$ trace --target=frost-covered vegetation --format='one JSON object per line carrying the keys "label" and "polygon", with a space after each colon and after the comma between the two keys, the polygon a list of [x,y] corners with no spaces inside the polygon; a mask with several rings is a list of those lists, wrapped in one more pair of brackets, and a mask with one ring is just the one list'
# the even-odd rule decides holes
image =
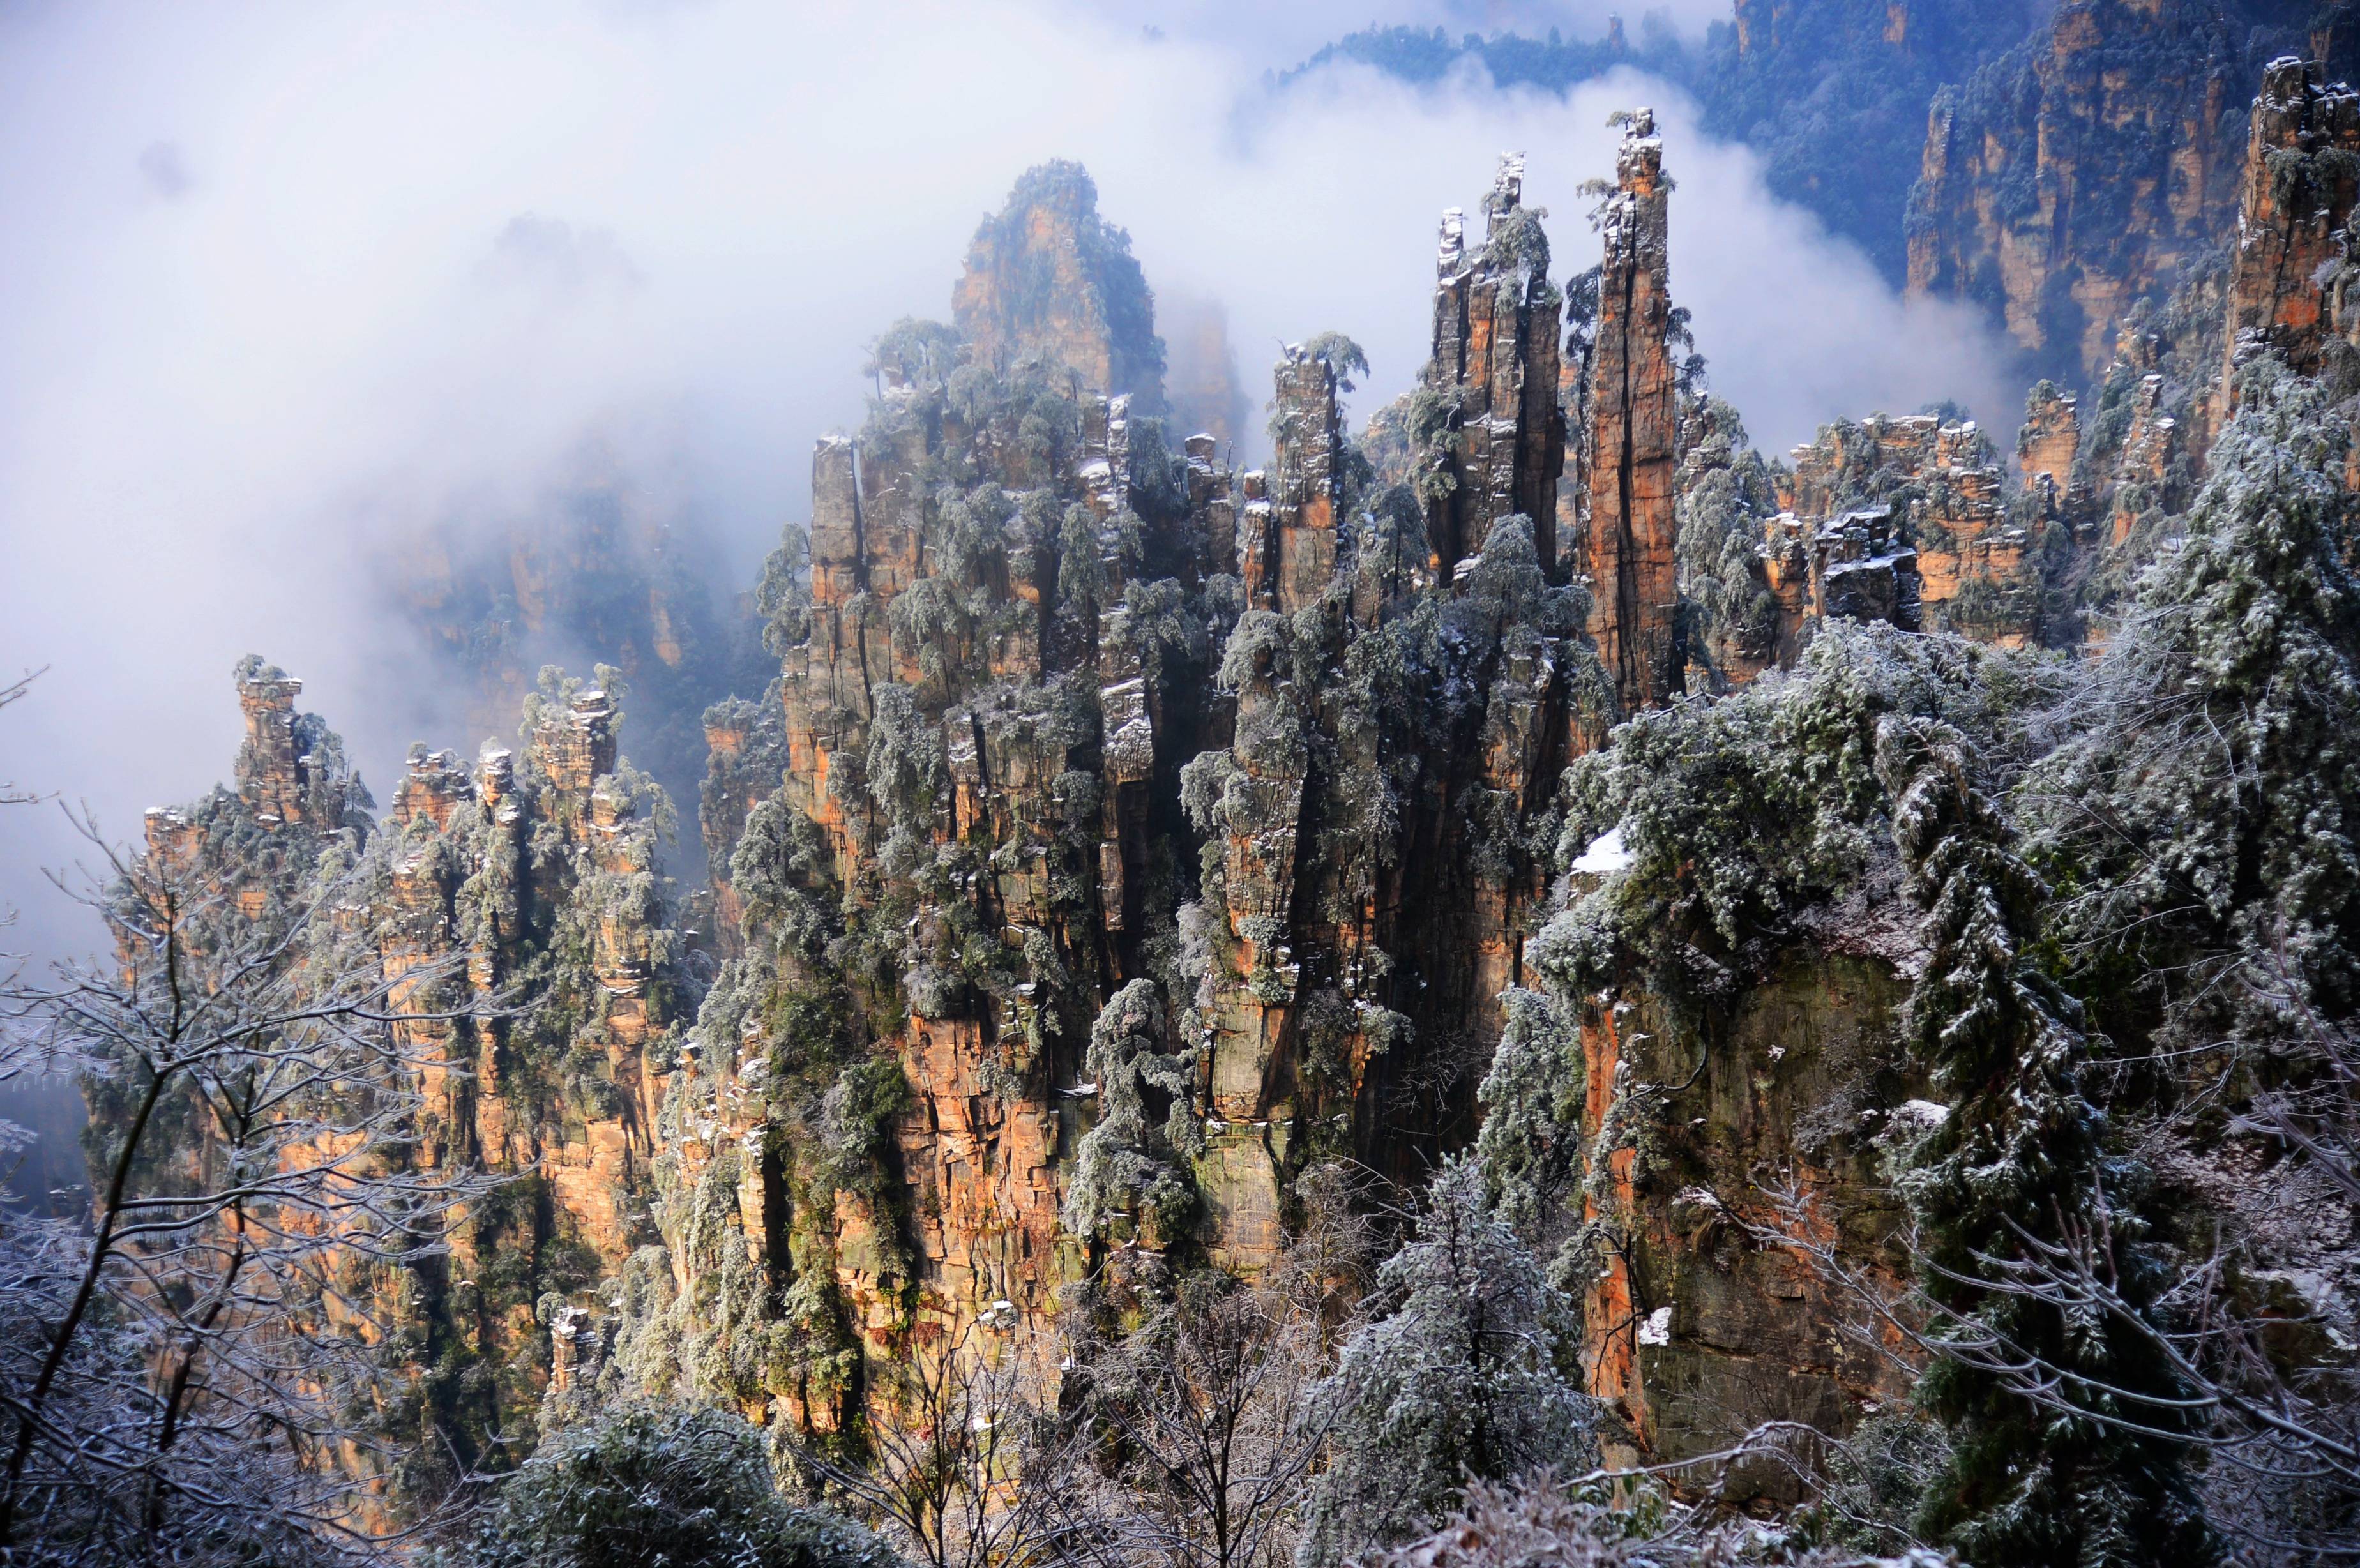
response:
{"label": "frost-covered vegetation", "polygon": [[[704,711],[703,890],[667,877],[671,799],[617,750],[622,675],[542,670],[514,742],[462,762],[419,747],[382,822],[332,734],[259,659],[236,671],[252,731],[235,789],[165,814],[99,895],[119,951],[54,991],[8,982],[4,1065],[82,1073],[105,1196],[94,1228],[5,1223],[0,1552],[60,1563],[120,1548],[194,1563],[385,1556],[420,1532],[448,1563],[1278,1568],[1393,1563],[1836,1563],[1923,1550],[1979,1565],[2301,1562],[2360,1529],[2353,1359],[2360,1127],[2360,618],[2350,400],[2248,352],[2207,461],[2114,481],[2131,420],[2111,380],[2072,482],[2127,525],[2012,486],[2006,518],[2059,507],[2026,575],[1956,599],[1944,629],[1786,612],[1765,562],[1791,472],[1758,455],[1691,355],[1677,378],[1677,604],[1659,606],[1698,695],[1618,712],[1573,539],[1480,507],[1471,400],[1437,376],[1353,441],[1334,401],[1368,361],[1332,332],[1286,351],[1270,474],[1237,476],[1041,359],[989,363],[953,328],[906,320],[874,345],[875,403],[858,438],[822,442],[813,526],[786,528],[752,600],[776,673]],[[1907,545],[1959,555],[1933,470],[1901,471],[1850,425],[1830,504],[1895,503]],[[1557,304],[1539,215],[1517,210],[1485,242],[1519,300]],[[1087,177],[1059,164],[1020,182],[1014,205],[1095,214]],[[1118,230],[1083,231],[1100,283],[1138,278]],[[1578,383],[1601,283],[1567,289]],[[2065,641],[2092,625],[2096,649],[2001,646],[2007,627]],[[1098,312],[1153,333],[1144,286]]]}

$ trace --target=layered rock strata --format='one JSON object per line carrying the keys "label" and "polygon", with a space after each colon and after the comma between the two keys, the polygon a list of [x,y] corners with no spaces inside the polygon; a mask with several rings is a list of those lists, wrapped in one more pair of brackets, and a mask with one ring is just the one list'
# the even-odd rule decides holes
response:
{"label": "layered rock strata", "polygon": [[[460,1434],[451,1447],[469,1467],[545,1395],[553,1416],[600,1391],[689,1388],[805,1435],[893,1420],[898,1377],[977,1334],[1039,1320],[1085,1280],[1100,1302],[1137,1304],[1182,1269],[1267,1267],[1284,1243],[1294,1182],[1309,1165],[1345,1160],[1405,1181],[1473,1136],[1507,996],[1535,982],[1531,942],[1550,906],[1572,759],[1684,688],[1676,489],[1717,473],[1731,499],[1721,517],[1759,529],[1735,570],[1776,604],[1756,669],[1791,658],[1809,621],[1972,622],[1961,604],[2020,566],[1998,501],[2002,471],[1972,427],[1905,419],[1840,427],[1798,454],[1774,524],[1769,474],[1727,418],[1692,404],[1677,469],[1662,148],[1644,111],[1632,118],[1607,210],[1595,307],[1560,350],[1567,321],[1512,159],[1486,201],[1480,246],[1447,229],[1422,415],[1407,425],[1403,485],[1376,485],[1347,432],[1329,340],[1289,349],[1275,368],[1273,458],[1267,470],[1234,472],[1208,434],[1175,443],[1121,385],[1142,343],[1067,265],[1109,245],[1027,181],[988,225],[957,298],[970,331],[905,321],[880,342],[877,398],[858,432],[814,443],[811,526],[783,541],[763,591],[777,678],[704,713],[703,846],[713,868],[709,922],[666,894],[661,795],[619,759],[614,688],[550,677],[518,745],[477,758],[420,747],[388,822],[363,836],[332,744],[276,671],[246,671],[242,794],[221,808],[259,834],[366,837],[367,893],[355,917],[401,994],[402,1029],[430,1070],[423,1158],[515,1173],[509,1195],[467,1217],[445,1265],[404,1285],[385,1419]],[[1592,1309],[1591,1381],[1650,1453],[1709,1444],[1722,1416],[1832,1429],[1878,1384],[1822,1344],[1830,1308],[1635,1166],[1620,1202],[1641,1218]],[[1856,1157],[1789,1125],[1828,1088],[1813,1051],[1880,1033],[1903,990],[1892,969],[1806,949],[1732,1012],[1736,1049],[1703,1052],[1710,1110],[1664,1147],[1694,1187],[1741,1191],[1749,1149],[1813,1165],[1830,1203],[1872,1207]],[[1636,995],[1580,999],[1586,1136],[1603,1134],[1616,1085],[1669,1081],[1700,1047]],[[2033,420],[2024,449],[2050,480],[2077,463],[2069,406]],[[200,840],[194,817],[154,819],[158,853]],[[1644,1342],[1665,1300],[1692,1304]]]}
{"label": "layered rock strata", "polygon": [[2348,226],[2360,192],[2360,95],[2344,84],[2326,85],[2322,67],[2289,55],[2270,62],[2251,114],[2249,142],[2227,287],[2225,384],[2241,354],[2273,351],[2297,374],[2319,375],[2332,349],[2348,350],[2360,329],[2360,299],[2347,307],[2346,291],[2355,275]]}
{"label": "layered rock strata", "polygon": [[1445,572],[1480,550],[1494,520],[1514,513],[1532,520],[1544,570],[1556,571],[1558,481],[1566,464],[1566,418],[1558,397],[1561,294],[1548,278],[1549,248],[1536,215],[1521,206],[1524,158],[1506,155],[1483,205],[1484,242],[1470,250],[1460,210],[1445,212],[1440,232],[1431,354],[1422,384],[1446,402],[1452,435],[1445,445],[1428,507],[1428,530],[1436,562]]}
{"label": "layered rock strata", "polygon": [[549,674],[529,707],[521,756],[489,743],[472,769],[451,752],[414,747],[386,822],[371,822],[367,797],[323,722],[293,708],[302,682],[250,659],[236,672],[248,733],[236,762],[238,791],[148,814],[148,851],[233,890],[242,918],[270,922],[307,909],[316,936],[337,950],[303,954],[324,965],[374,965],[388,985],[394,1035],[417,1063],[425,1109],[407,1157],[425,1169],[486,1171],[513,1179],[452,1218],[445,1252],[368,1270],[333,1311],[384,1348],[374,1420],[379,1432],[413,1447],[400,1474],[372,1476],[372,1488],[402,1498],[432,1493],[457,1478],[442,1463],[495,1470],[520,1457],[506,1439],[540,1407],[545,1380],[538,1308],[548,1293],[585,1290],[638,1247],[658,1243],[655,1122],[688,985],[654,859],[661,792],[616,756],[617,706],[607,691]]}

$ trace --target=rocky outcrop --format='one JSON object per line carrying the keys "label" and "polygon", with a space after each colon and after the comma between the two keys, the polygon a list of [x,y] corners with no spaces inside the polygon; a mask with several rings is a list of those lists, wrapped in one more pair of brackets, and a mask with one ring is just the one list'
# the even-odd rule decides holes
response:
{"label": "rocky outcrop", "polygon": [[2360,331],[2360,299],[2346,306],[2346,292],[2354,275],[2348,226],[2360,192],[2360,94],[2342,84],[2327,85],[2322,66],[2290,56],[2270,61],[2251,113],[2249,142],[2228,278],[2225,332],[2230,358],[2223,372],[2225,387],[2240,356],[2267,349],[2300,375],[2318,375],[2333,350],[2348,352]]}
{"label": "rocky outcrop", "polygon": [[1447,211],[1441,223],[1431,355],[1421,380],[1451,432],[1428,479],[1428,531],[1437,567],[1444,572],[1480,550],[1493,521],[1513,513],[1532,520],[1545,572],[1557,569],[1557,481],[1565,467],[1566,426],[1558,394],[1561,295],[1548,278],[1549,251],[1537,215],[1521,206],[1524,158],[1505,155],[1483,207],[1485,239],[1470,252],[1460,209]]}
{"label": "rocky outcrop", "polygon": [[2081,434],[2077,399],[2058,388],[2054,383],[2042,381],[2028,394],[2026,418],[2018,437],[2016,453],[2020,481],[2026,488],[2042,490],[2054,508],[2065,509],[2077,479],[2076,467]]}
{"label": "rocky outcrop", "polygon": [[634,692],[631,750],[641,764],[678,796],[692,796],[704,760],[703,710],[734,690],[758,689],[763,668],[757,627],[744,604],[715,590],[723,570],[696,533],[633,484],[614,454],[593,446],[566,459],[526,507],[488,514],[468,509],[388,548],[376,571],[398,614],[421,637],[438,672],[437,719],[463,735],[504,732],[546,665],[604,661],[620,670]]}
{"label": "rocky outcrop", "polygon": [[1934,99],[1908,222],[1910,291],[1984,302],[2002,320],[2009,335],[2050,374],[2077,381],[2100,371],[2134,302],[2176,279],[2235,219],[2247,132],[2242,89],[2273,53],[2305,42],[2300,22],[2312,7],[2254,0],[2066,0],[2031,38]]}
{"label": "rocky outcrop", "polygon": [[[1881,1406],[1906,1397],[1911,1378],[1899,1356],[1881,1353],[1874,1338],[1839,1331],[1860,1323],[1859,1304],[1803,1250],[1771,1239],[1790,1235],[1830,1251],[1855,1276],[1897,1294],[1904,1281],[1898,1248],[1890,1247],[1902,1215],[1882,1170],[1874,1138],[1890,1126],[1897,1129],[1896,1024],[1909,982],[1887,959],[1801,944],[1748,987],[1711,1044],[1645,991],[1603,994],[1579,1004],[1579,1037],[1587,1079],[1581,1127],[1599,1139],[1603,1180],[1592,1180],[1586,1219],[1614,1237],[1601,1268],[1583,1283],[1584,1367],[1590,1387],[1626,1427],[1627,1458],[1658,1465],[1734,1448],[1763,1422],[1793,1421],[1821,1432],[1846,1434]],[[1808,1494],[1786,1465],[1764,1457],[1729,1466],[1711,1478],[1721,1496],[1732,1502],[1795,1504]],[[1889,1324],[1884,1351],[1906,1348]]]}
{"label": "rocky outcrop", "polygon": [[1162,412],[1166,350],[1155,332],[1154,300],[1123,231],[1098,216],[1096,184],[1078,164],[1057,160],[1029,169],[1014,187],[1005,208],[978,227],[952,300],[954,323],[981,363],[1006,369],[1029,357],[1064,365],[1080,377],[1084,387],[1104,395],[1129,395],[1142,413]]}
{"label": "rocky outcrop", "polygon": [[[1793,469],[1779,495],[1788,510],[1771,524],[1774,587],[1785,615],[1842,615],[1918,629],[1955,631],[2007,646],[2021,646],[2039,633],[2040,576],[2030,528],[2011,515],[2004,474],[1987,440],[1973,423],[1948,423],[1931,415],[1890,418],[1879,415],[1860,422],[1838,421],[1793,453]],[[1782,628],[1781,646],[1797,640]]]}
{"label": "rocky outcrop", "polygon": [[[782,1356],[731,1396],[821,1431],[842,1423],[862,1388],[998,1314],[1033,1317],[1085,1271],[1124,1290],[1196,1258],[1253,1271],[1273,1257],[1294,1175],[1336,1155],[1404,1171],[1468,1131],[1478,1068],[1546,887],[1540,844],[1566,758],[1601,734],[1610,702],[1583,634],[1579,590],[1553,584],[1527,506],[1552,518],[1564,441],[1546,245],[1509,164],[1492,195],[1485,245],[1442,270],[1429,390],[1458,417],[1437,419],[1416,468],[1453,481],[1437,512],[1405,491],[1371,493],[1341,422],[1342,339],[1289,348],[1275,369],[1273,463],[1233,474],[1207,434],[1173,446],[1134,401],[945,330],[905,323],[878,351],[883,392],[865,430],[815,446],[808,604],[771,698],[715,709],[707,807],[723,963],[661,1115],[680,1192],[750,1251],[742,1322],[792,1322],[820,1352]],[[731,1293],[739,1254],[674,1245],[680,1288]],[[1119,1045],[1164,1064],[1145,1075],[1087,1065]],[[761,738],[774,716],[785,770],[767,797]],[[1435,518],[1459,542],[1437,572]]]}
{"label": "rocky outcrop", "polygon": [[1237,526],[1237,567],[1248,604],[1289,615],[1317,601],[1327,590],[1335,572],[1342,485],[1338,464],[1345,450],[1338,417],[1337,372],[1328,361],[1295,346],[1276,367],[1273,425],[1276,435],[1275,463],[1270,474],[1249,474]]}
{"label": "rocky outcrop", "polygon": [[[414,749],[390,821],[371,845],[390,895],[377,917],[377,951],[390,977],[458,955],[465,984],[396,996],[420,1054],[444,1065],[429,1089],[437,1121],[427,1146],[433,1160],[537,1177],[551,1207],[510,1231],[482,1226],[453,1237],[454,1255],[467,1273],[491,1268],[490,1249],[572,1245],[614,1259],[656,1238],[650,1214],[655,1115],[672,1059],[686,984],[656,860],[653,787],[617,757],[617,702],[606,688],[554,683],[529,706],[522,755],[487,742],[471,773],[450,753]],[[503,1300],[480,1289],[449,1297],[450,1327],[485,1354],[515,1354],[513,1311],[533,1305],[529,1294]]]}
{"label": "rocky outcrop", "polygon": [[1675,379],[1668,342],[1671,309],[1667,289],[1667,184],[1651,111],[1633,114],[1617,156],[1616,188],[1602,214],[1605,255],[1600,279],[1585,446],[1588,496],[1586,569],[1593,585],[1592,635],[1625,712],[1659,704],[1681,689],[1681,659],[1677,641],[1678,595],[1675,564]]}
{"label": "rocky outcrop", "polygon": [[294,710],[301,681],[250,658],[235,672],[249,732],[235,764],[239,789],[148,815],[148,850],[233,891],[241,918],[271,922],[323,897],[301,957],[326,965],[375,965],[386,983],[394,1034],[415,1063],[425,1108],[410,1148],[388,1152],[430,1170],[486,1170],[512,1179],[453,1217],[445,1251],[355,1271],[350,1302],[330,1308],[383,1346],[376,1413],[380,1430],[409,1443],[435,1433],[398,1476],[376,1475],[372,1489],[414,1498],[456,1480],[443,1464],[496,1468],[518,1459],[508,1437],[541,1404],[549,1372],[537,1310],[549,1291],[578,1291],[658,1239],[655,1119],[691,989],[655,857],[661,793],[616,755],[617,701],[611,690],[551,676],[528,705],[521,755],[488,742],[472,770],[453,752],[414,746],[384,822],[370,822],[367,793],[345,766],[339,740],[317,716]]}

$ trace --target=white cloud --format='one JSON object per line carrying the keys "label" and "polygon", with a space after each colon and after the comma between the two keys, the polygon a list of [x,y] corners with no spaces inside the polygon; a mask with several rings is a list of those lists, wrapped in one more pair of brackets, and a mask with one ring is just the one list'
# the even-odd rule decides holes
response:
{"label": "white cloud", "polygon": [[[898,315],[942,314],[971,229],[1026,165],[1056,155],[1086,161],[1157,287],[1222,300],[1256,402],[1279,343],[1332,326],[1360,338],[1375,365],[1359,412],[1407,386],[1425,351],[1436,215],[1480,197],[1499,150],[1528,154],[1530,200],[1550,208],[1560,277],[1593,254],[1576,185],[1612,169],[1608,109],[1651,100],[1662,114],[1676,178],[1672,293],[1694,310],[1699,346],[1765,446],[1795,441],[1825,417],[1958,395],[2008,418],[1990,340],[1960,313],[1903,309],[1863,259],[1765,195],[1750,155],[1701,141],[1690,110],[1659,84],[1621,78],[1560,99],[1461,81],[1422,93],[1359,70],[1335,70],[1273,96],[1262,71],[1371,17],[1204,1],[1108,10],[1056,0],[920,4],[540,4],[486,8],[304,5],[16,11],[0,30],[0,674],[51,664],[32,697],[0,719],[0,777],[91,800],[118,834],[148,802],[189,797],[225,773],[237,729],[227,669],[252,648],[310,679],[307,701],[348,734],[382,793],[410,738],[459,745],[371,573],[375,552],[429,518],[489,517],[532,504],[558,463],[595,430],[748,572],[781,522],[805,508],[811,439],[860,418],[862,344]],[[35,904],[29,870],[66,854],[46,813],[0,812],[0,900]],[[1494,11],[1402,2],[1373,18],[1490,27]],[[1513,7],[1508,22],[1591,28],[1606,5]]]}

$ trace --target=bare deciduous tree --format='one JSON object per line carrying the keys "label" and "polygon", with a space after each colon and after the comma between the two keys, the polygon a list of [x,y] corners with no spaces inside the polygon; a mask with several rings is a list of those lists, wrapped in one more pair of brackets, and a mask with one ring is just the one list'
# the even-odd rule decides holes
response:
{"label": "bare deciduous tree", "polygon": [[[2245,1260],[2224,1250],[2188,1262],[2149,1307],[2126,1299],[2114,1237],[2105,1225],[2062,1224],[2060,1237],[2044,1238],[2018,1226],[2019,1255],[2006,1259],[1978,1256],[1980,1287],[2036,1301],[2079,1323],[2109,1323],[2147,1346],[2180,1379],[2183,1391],[2163,1410],[2156,1395],[2095,1379],[2084,1369],[2063,1368],[2027,1346],[1942,1310],[1921,1288],[1895,1288],[1842,1258],[1801,1188],[1774,1192],[1777,1213],[1769,1223],[1722,1208],[1758,1242],[1795,1254],[1858,1305],[1863,1319],[1844,1327],[1848,1336],[1915,1369],[1942,1356],[1994,1379],[2011,1394],[2057,1419],[2096,1421],[2134,1435],[2187,1447],[2203,1463],[2213,1522],[2245,1548],[2241,1560],[2269,1563],[2360,1560],[2352,1528],[2360,1518],[2360,1391],[2348,1367],[2323,1361],[2298,1362],[2272,1345],[2309,1325],[2256,1311],[2238,1284]],[[1905,1229],[1897,1241],[1924,1265],[1924,1250]]]}
{"label": "bare deciduous tree", "polygon": [[1184,1279],[1172,1302],[1153,1313],[1138,1330],[1093,1361],[1083,1407],[1112,1445],[1111,1482],[1098,1499],[1103,1529],[1074,1532],[1094,1558],[1113,1564],[1170,1564],[1174,1568],[1260,1568],[1291,1560],[1306,1476],[1324,1439],[1332,1409],[1313,1396],[1324,1362],[1319,1319],[1273,1288],[1251,1286],[1208,1271]]}
{"label": "bare deciduous tree", "polygon": [[793,1454],[802,1469],[926,1568],[1034,1568],[1064,1557],[1076,1523],[1064,1503],[1080,1448],[1055,1409],[1054,1375],[1042,1340],[1014,1327],[1011,1307],[969,1327],[934,1356],[914,1356],[890,1367],[889,1382],[870,1388],[867,1464],[859,1465],[805,1445]]}
{"label": "bare deciduous tree", "polygon": [[[30,670],[11,683],[0,686],[0,709],[4,709],[20,700],[27,694],[33,681],[47,670]],[[29,804],[41,798],[38,795],[20,789],[12,780],[0,780],[0,804]]]}
{"label": "bare deciduous tree", "polygon": [[[404,1048],[388,981],[362,933],[340,927],[355,901],[338,877],[229,878],[197,853],[118,856],[83,823],[112,875],[88,896],[117,943],[114,964],[62,964],[45,981],[16,976],[0,988],[0,1076],[39,1073],[80,1079],[92,1095],[95,1204],[86,1221],[64,1223],[0,1210],[0,1554],[12,1563],[98,1560],[112,1552],[178,1562],[303,1560],[376,1553],[383,1523],[361,1478],[371,1460],[379,1301],[400,1299],[402,1273],[437,1254],[451,1211],[486,1183],[420,1157],[423,1062]],[[435,976],[414,967],[399,983],[414,996]]]}

